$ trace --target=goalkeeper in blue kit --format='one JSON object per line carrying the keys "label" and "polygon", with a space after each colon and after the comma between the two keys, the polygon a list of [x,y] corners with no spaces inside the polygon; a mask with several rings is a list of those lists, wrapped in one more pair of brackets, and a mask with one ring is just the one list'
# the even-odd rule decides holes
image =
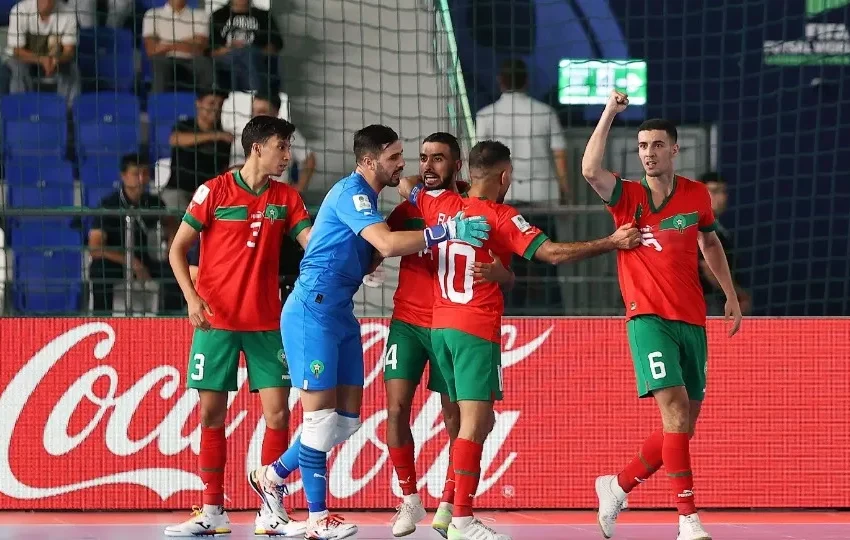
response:
{"label": "goalkeeper in blue kit", "polygon": [[250,472],[248,481],[266,506],[282,508],[285,478],[296,468],[300,468],[309,511],[306,539],[333,540],[352,537],[358,528],[329,513],[327,506],[327,453],[336,445],[345,441],[359,429],[364,377],[364,366],[360,328],[353,311],[353,297],[361,285],[363,277],[372,271],[376,253],[382,257],[402,256],[416,253],[448,240],[460,240],[479,247],[488,237],[489,226],[482,217],[464,218],[462,212],[444,224],[418,231],[391,231],[378,210],[378,195],[383,188],[398,186],[404,165],[402,144],[394,130],[383,125],[369,125],[354,135],[355,171],[335,184],[325,198],[317,215],[294,289],[284,305],[281,323],[284,350],[294,388],[298,388],[304,413],[301,435],[274,464]]}

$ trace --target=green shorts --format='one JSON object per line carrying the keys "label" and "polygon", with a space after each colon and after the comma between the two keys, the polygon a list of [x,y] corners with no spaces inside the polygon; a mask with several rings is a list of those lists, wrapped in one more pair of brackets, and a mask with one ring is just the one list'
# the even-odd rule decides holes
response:
{"label": "green shorts", "polygon": [[707,364],[707,342],[705,328],[679,321],[666,320],[654,315],[642,315],[627,321],[627,332],[635,370],[639,397],[650,397],[653,391],[669,387],[684,386],[691,400],[702,401],[705,396]]}
{"label": "green shorts", "polygon": [[240,352],[245,354],[250,391],[255,392],[262,388],[291,387],[291,379],[283,350],[281,334],[279,330],[245,332],[214,329],[204,331],[196,329],[194,333],[189,357],[188,376],[188,387],[199,390],[228,391],[236,391]]}
{"label": "green shorts", "polygon": [[455,329],[433,329],[430,334],[435,360],[447,384],[449,396],[452,402],[463,401],[497,401],[502,399],[503,395],[501,364],[501,345]]}
{"label": "green shorts", "polygon": [[429,375],[428,389],[443,394],[448,394],[448,387],[439,369],[434,362],[427,362],[434,357],[431,342],[431,329],[396,320],[391,320],[386,349],[384,355],[384,380],[401,379],[419,383],[423,376],[426,363],[429,363]]}

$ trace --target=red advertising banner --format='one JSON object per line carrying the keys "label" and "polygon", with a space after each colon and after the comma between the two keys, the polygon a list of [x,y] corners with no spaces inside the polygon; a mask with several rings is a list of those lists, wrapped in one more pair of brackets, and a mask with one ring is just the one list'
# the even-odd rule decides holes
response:
{"label": "red advertising banner", "polygon": [[[199,503],[202,486],[197,470],[199,434],[196,392],[184,388],[191,329],[184,319],[0,319],[0,509],[183,509]],[[727,339],[722,321],[709,321],[708,393],[692,450],[698,504],[703,507],[850,507],[850,319],[749,319],[738,336]],[[553,319],[504,319],[502,328],[505,400],[497,405],[496,426],[485,447],[478,505],[483,508],[592,508],[595,504],[593,481],[598,474],[616,473],[636,452],[643,438],[661,424],[654,403],[638,399],[622,319]],[[362,335],[367,367],[362,430],[330,455],[330,491],[332,508],[385,509],[396,506],[399,494],[384,440],[385,405],[380,359],[389,327],[386,319],[362,320]],[[240,390],[231,396],[227,428],[229,455],[226,489],[228,508],[255,508],[258,502],[244,480],[245,470],[257,466],[264,426],[258,397],[249,393],[244,369],[240,371]],[[439,397],[421,389],[412,413],[421,493],[430,506],[441,493],[449,453],[440,415]],[[632,494],[631,507],[669,507],[674,504],[663,471]],[[290,486],[296,509],[304,503],[298,474]],[[297,392],[293,391],[293,430],[300,421]]]}

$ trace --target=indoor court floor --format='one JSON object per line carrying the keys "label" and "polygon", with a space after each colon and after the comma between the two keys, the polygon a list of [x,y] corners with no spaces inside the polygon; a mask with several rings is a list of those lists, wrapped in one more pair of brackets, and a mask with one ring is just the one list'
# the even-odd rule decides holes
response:
{"label": "indoor court floor", "polygon": [[[189,514],[179,512],[157,513],[144,512],[133,513],[2,512],[0,516],[0,540],[143,540],[166,538],[162,532],[165,525],[185,520]],[[702,512],[704,524],[715,540],[850,540],[850,513],[831,512],[711,512]],[[602,538],[595,520],[595,514],[588,512],[482,512],[487,523],[518,540],[597,540]],[[620,518],[615,540],[676,540],[675,514],[671,512],[627,511]],[[343,517],[359,526],[360,530],[354,540],[388,540],[393,538],[389,527],[390,513],[345,513]],[[254,513],[232,511],[233,534],[225,536],[234,539],[256,538],[252,531]],[[410,540],[440,540],[439,535],[427,526],[421,524],[416,533],[406,537]]]}

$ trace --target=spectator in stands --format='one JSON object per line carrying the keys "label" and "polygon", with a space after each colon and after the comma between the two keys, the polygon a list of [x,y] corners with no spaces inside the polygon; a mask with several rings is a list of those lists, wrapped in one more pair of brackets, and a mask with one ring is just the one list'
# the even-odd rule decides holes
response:
{"label": "spectator in stands", "polygon": [[203,90],[198,93],[196,104],[196,116],[177,123],[172,130],[169,142],[171,146],[171,174],[167,185],[161,195],[167,206],[181,210],[188,206],[191,195],[200,184],[223,173],[229,165],[231,146],[235,136],[223,130],[221,123],[222,104],[226,96],[211,90]]}
{"label": "spectator in stands", "polygon": [[153,71],[152,92],[162,92],[173,89],[176,82],[187,81],[185,86],[178,89],[194,90],[198,88],[212,88],[214,81],[214,69],[212,59],[204,54],[208,45],[209,21],[204,9],[195,9],[187,7],[186,0],[170,0],[163,7],[149,9],[144,15],[142,33],[146,53],[150,59]]}
{"label": "spectator in stands", "polygon": [[[275,179],[289,183],[300,192],[305,192],[316,169],[316,154],[308,147],[306,138],[296,128],[291,139],[291,160],[289,166],[281,177]],[[252,102],[252,117],[264,115],[278,117],[280,112],[281,100],[278,93],[269,94],[257,93]],[[297,179],[293,179],[291,172],[293,166],[297,167],[298,172]]]}
{"label": "spectator in stands", "polygon": [[230,4],[226,5],[215,11],[212,15],[211,54],[215,60],[216,68],[229,73],[231,77],[230,86],[231,90],[279,93],[278,68],[278,54],[284,45],[275,20],[268,11],[253,7],[250,0],[231,0]]}
{"label": "spectator in stands", "polygon": [[134,9],[135,4],[134,0],[65,0],[65,11],[75,14],[80,28],[94,28],[104,25],[111,28],[121,28],[128,20]]}
{"label": "spectator in stands", "polygon": [[[92,260],[89,272],[93,297],[93,308],[95,312],[109,314],[113,311],[113,292],[115,283],[125,280],[126,228],[124,217],[99,217],[88,236],[88,246]],[[157,278],[165,280],[160,284],[160,304],[166,311],[182,310],[181,292],[173,280],[170,265],[153,257],[149,243],[159,220],[167,234],[169,247],[177,228],[177,222],[172,216],[161,217],[133,218],[134,229],[132,269],[136,280],[147,282]],[[99,208],[116,209],[142,208],[147,209],[164,209],[165,205],[160,198],[147,192],[147,187],[150,177],[150,166],[147,159],[138,154],[128,154],[121,158],[121,187],[100,202]]]}
{"label": "spectator in stands", "polygon": [[66,98],[70,107],[79,92],[79,75],[76,64],[76,51],[78,32],[76,19],[74,15],[58,10],[56,0],[23,0],[14,5],[9,15],[9,25],[7,39],[7,54],[6,65],[10,72],[10,93],[16,93],[53,89]]}
{"label": "spectator in stands", "polygon": [[[699,180],[705,184],[710,194],[712,209],[715,215],[717,226],[716,233],[722,244],[729,264],[742,313],[749,314],[752,308],[751,298],[747,291],[741,287],[735,273],[733,247],[730,231],[722,225],[719,218],[725,212],[728,200],[727,185],[724,179],[716,172],[712,171],[702,175]],[[699,258],[701,280],[707,305],[708,315],[724,316],[725,296],[718,282],[705,261],[700,251]]]}
{"label": "spectator in stands", "polygon": [[569,202],[566,143],[557,114],[552,107],[527,95],[528,72],[525,63],[520,60],[508,60],[502,64],[499,79],[502,95],[496,102],[483,108],[477,115],[476,132],[478,140],[494,139],[504,143],[511,149],[513,169],[513,181],[506,200],[515,205],[530,204],[546,206]]}

